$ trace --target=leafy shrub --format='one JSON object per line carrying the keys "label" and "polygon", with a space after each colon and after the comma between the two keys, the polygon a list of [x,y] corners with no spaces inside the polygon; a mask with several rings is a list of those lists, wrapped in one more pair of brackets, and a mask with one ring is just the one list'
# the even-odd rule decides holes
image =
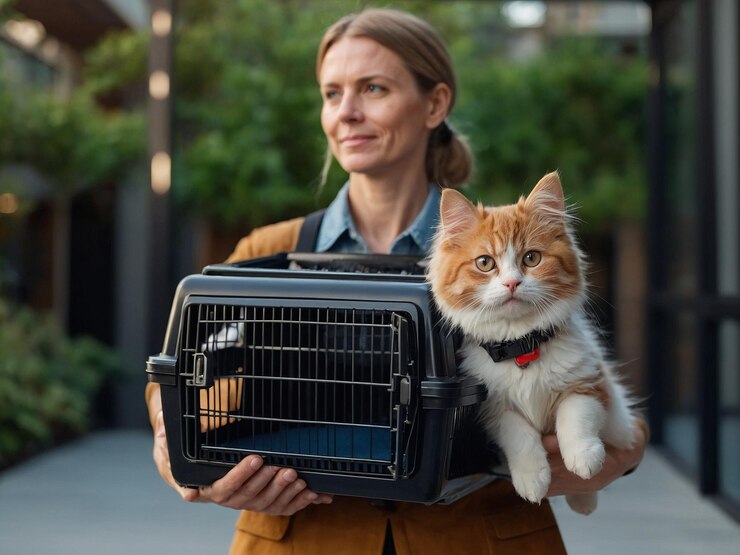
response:
{"label": "leafy shrub", "polygon": [[566,194],[579,206],[578,215],[596,229],[624,219],[640,219],[643,215],[647,188],[644,143],[646,114],[647,66],[643,58],[614,55],[599,41],[582,38],[563,42],[524,62],[516,63],[498,58],[487,60],[483,69],[464,62],[460,64],[460,78],[466,88],[454,118],[469,136],[476,151],[477,172],[471,186],[471,197],[491,203],[510,203],[529,191],[543,174],[556,169],[560,170]]}
{"label": "leafy shrub", "polygon": [[90,410],[92,401],[104,378],[116,374],[118,366],[117,358],[111,350],[91,338],[67,339],[51,316],[39,314],[27,308],[12,305],[0,299],[0,425],[0,469],[21,457],[87,430],[91,424]]}

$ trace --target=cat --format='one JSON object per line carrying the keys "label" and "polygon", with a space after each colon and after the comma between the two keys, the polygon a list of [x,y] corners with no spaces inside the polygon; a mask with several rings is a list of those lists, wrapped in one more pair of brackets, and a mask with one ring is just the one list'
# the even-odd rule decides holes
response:
{"label": "cat", "polygon": [[[490,438],[500,447],[506,457],[515,491],[523,498],[537,504],[546,496],[552,475],[541,435],[555,432],[566,469],[587,480],[601,470],[605,457],[604,442],[622,450],[633,446],[634,404],[625,387],[617,379],[602,347],[595,326],[585,313],[586,292],[584,256],[575,241],[558,173],[545,174],[526,198],[522,196],[516,204],[497,207],[474,206],[463,194],[449,188],[443,191],[440,206],[440,222],[429,257],[427,277],[435,300],[445,320],[462,331],[464,340],[459,352],[463,372],[480,378],[490,391],[480,414]],[[597,508],[597,493],[565,496],[572,510],[587,515]]]}

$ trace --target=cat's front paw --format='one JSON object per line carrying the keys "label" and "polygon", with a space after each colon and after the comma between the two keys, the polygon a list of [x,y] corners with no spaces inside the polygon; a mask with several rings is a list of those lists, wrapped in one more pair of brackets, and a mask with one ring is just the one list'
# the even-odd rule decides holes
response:
{"label": "cat's front paw", "polygon": [[600,471],[603,465],[605,458],[605,451],[603,443],[600,440],[596,439],[588,442],[580,442],[574,445],[566,447],[561,446],[561,451],[566,469],[584,479],[589,479]]}
{"label": "cat's front paw", "polygon": [[546,464],[541,466],[524,469],[511,469],[512,482],[517,493],[523,498],[530,502],[539,504],[546,495],[551,481],[550,465]]}

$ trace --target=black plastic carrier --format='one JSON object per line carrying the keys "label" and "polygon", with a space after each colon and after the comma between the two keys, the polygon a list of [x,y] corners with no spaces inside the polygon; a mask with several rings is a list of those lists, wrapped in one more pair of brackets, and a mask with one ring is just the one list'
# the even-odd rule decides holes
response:
{"label": "black plastic carrier", "polygon": [[214,265],[182,280],[176,292],[162,353],[148,358],[148,380],[160,383],[173,477],[182,485],[195,486],[213,483],[248,454],[260,454],[268,464],[295,468],[312,490],[334,494],[427,503],[451,502],[495,479],[490,470],[498,461],[477,421],[477,410],[487,391],[482,383],[457,374],[454,336],[440,323],[417,257],[290,253],[228,265]]}

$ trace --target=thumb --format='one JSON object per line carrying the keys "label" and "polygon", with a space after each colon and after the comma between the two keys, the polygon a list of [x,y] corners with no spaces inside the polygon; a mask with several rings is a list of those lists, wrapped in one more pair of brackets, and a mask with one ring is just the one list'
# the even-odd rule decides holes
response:
{"label": "thumb", "polygon": [[549,434],[542,437],[542,442],[544,447],[548,454],[560,454],[559,445],[556,434]]}

